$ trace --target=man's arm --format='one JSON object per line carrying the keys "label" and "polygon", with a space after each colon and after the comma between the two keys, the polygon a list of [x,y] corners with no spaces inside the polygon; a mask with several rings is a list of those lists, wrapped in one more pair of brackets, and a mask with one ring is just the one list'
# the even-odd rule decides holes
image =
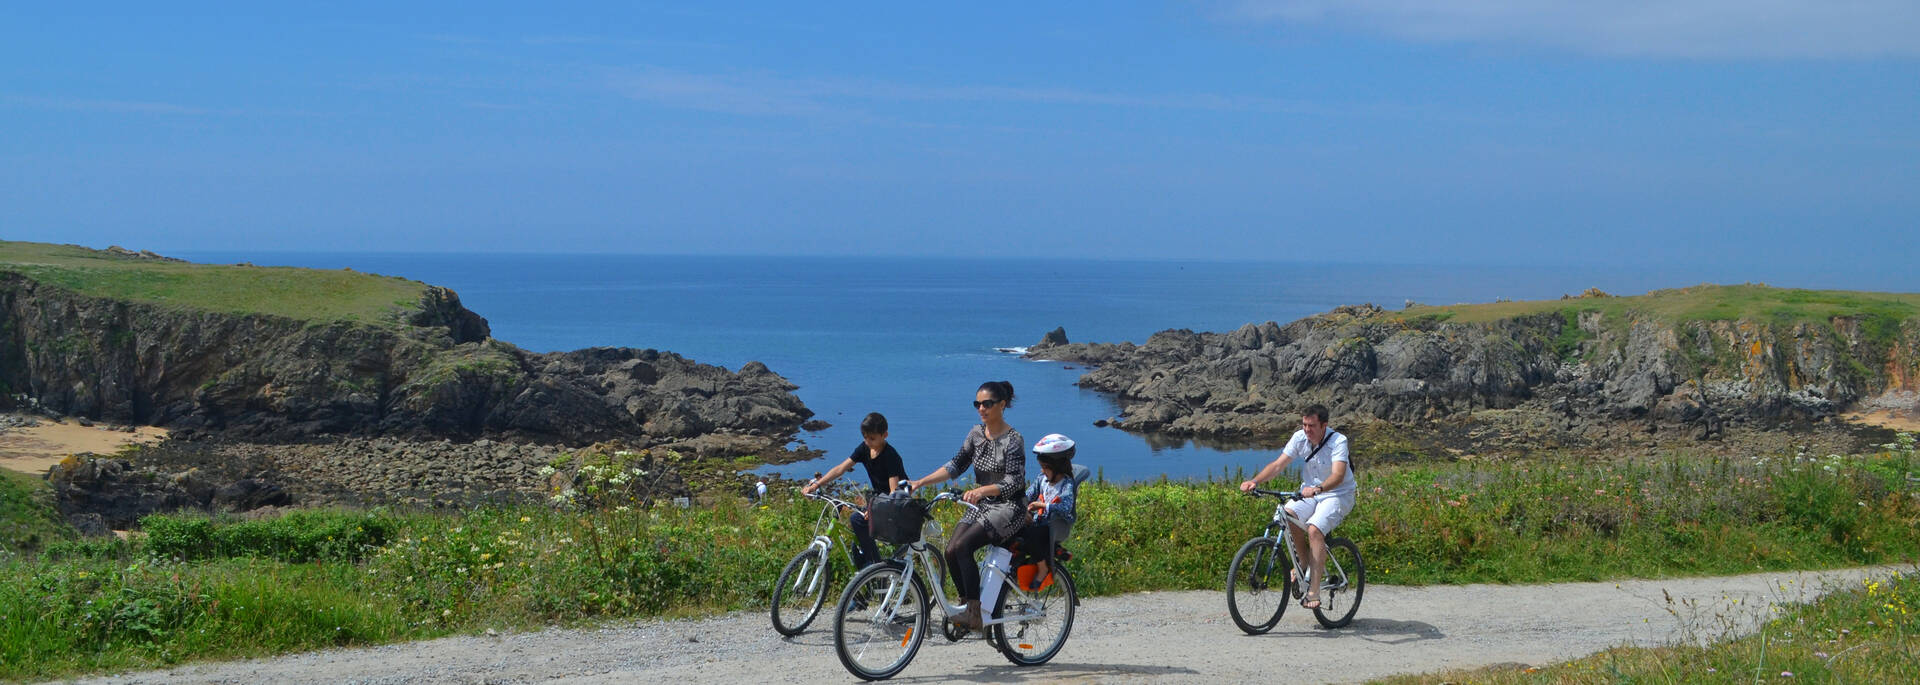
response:
{"label": "man's arm", "polygon": [[1291,455],[1284,453],[1257,473],[1253,479],[1243,482],[1240,488],[1244,493],[1250,491],[1260,484],[1277,476],[1291,460]]}
{"label": "man's arm", "polygon": [[[1333,490],[1344,480],[1348,471],[1348,462],[1342,461],[1337,461],[1332,464],[1329,476],[1318,486],[1302,487],[1302,495],[1312,496]],[[1314,492],[1307,492],[1310,488]]]}

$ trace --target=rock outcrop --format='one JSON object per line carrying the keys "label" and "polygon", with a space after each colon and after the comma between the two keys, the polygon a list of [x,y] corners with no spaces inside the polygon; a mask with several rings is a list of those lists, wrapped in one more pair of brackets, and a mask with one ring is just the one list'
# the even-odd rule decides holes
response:
{"label": "rock outcrop", "polygon": [[[669,470],[686,472],[751,454],[779,462],[788,442],[812,414],[792,392],[797,386],[756,361],[734,372],[658,350],[603,347],[538,355],[491,337],[488,323],[446,288],[365,275],[193,265],[147,252],[4,243],[12,260],[0,263],[0,407],[108,423],[171,428],[175,440],[115,457],[75,457],[48,472],[59,508],[75,525],[92,532],[129,527],[145,514],[173,510],[246,511],[290,505],[394,503],[438,507],[545,497],[547,485],[536,471],[562,453],[603,443],[686,456]],[[230,290],[275,281],[298,305],[247,306],[278,295],[221,293],[213,307],[178,282],[208,283]],[[398,300],[305,315],[308,304],[319,310],[343,304],[327,291],[284,283],[349,284]],[[146,296],[107,296],[125,290]]]}
{"label": "rock outcrop", "polygon": [[812,414],[792,392],[796,386],[755,361],[734,372],[651,349],[601,348],[538,355],[490,337],[486,320],[464,308],[451,290],[426,286],[418,303],[392,322],[306,321],[271,315],[226,313],[85,295],[14,271],[0,277],[0,403],[106,422],[163,426],[184,434],[261,441],[297,441],[325,435],[377,435],[427,439],[507,439],[575,445],[617,438],[643,445],[716,432],[786,438]]}
{"label": "rock outcrop", "polygon": [[1168,329],[1142,343],[1036,344],[1026,356],[1095,366],[1078,384],[1117,395],[1124,413],[1112,424],[1130,431],[1217,438],[1275,437],[1291,433],[1301,406],[1320,402],[1347,421],[1371,419],[1402,424],[1430,422],[1492,409],[1532,409],[1574,432],[1599,423],[1639,425],[1646,430],[1682,428],[1697,438],[1715,438],[1726,425],[1776,426],[1820,420],[1868,397],[1911,388],[1920,359],[1920,321],[1873,315],[1843,315],[1816,322],[1702,318],[1681,320],[1617,309],[1611,314],[1574,307],[1477,323],[1458,323],[1365,305],[1344,307],[1288,324],[1250,324],[1227,334]]}

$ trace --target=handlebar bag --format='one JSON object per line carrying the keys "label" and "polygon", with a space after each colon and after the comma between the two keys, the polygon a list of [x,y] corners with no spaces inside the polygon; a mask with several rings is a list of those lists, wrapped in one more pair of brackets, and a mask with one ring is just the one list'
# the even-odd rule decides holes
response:
{"label": "handlebar bag", "polygon": [[929,504],[911,496],[884,495],[876,498],[869,514],[872,535],[875,539],[892,544],[907,544],[919,541],[924,523],[929,516]]}

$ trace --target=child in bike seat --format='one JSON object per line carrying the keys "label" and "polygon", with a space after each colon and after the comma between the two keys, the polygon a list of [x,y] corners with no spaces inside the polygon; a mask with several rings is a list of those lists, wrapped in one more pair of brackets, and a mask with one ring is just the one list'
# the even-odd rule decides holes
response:
{"label": "child in bike seat", "polygon": [[1032,591],[1051,581],[1049,563],[1055,545],[1069,538],[1076,515],[1077,482],[1073,475],[1072,459],[1075,453],[1075,442],[1062,434],[1049,434],[1032,446],[1043,476],[1031,483],[1026,491],[1027,509],[1032,521],[1020,531],[1018,538],[1023,555],[1037,560],[1032,566],[1022,566],[1018,578],[1020,586]]}

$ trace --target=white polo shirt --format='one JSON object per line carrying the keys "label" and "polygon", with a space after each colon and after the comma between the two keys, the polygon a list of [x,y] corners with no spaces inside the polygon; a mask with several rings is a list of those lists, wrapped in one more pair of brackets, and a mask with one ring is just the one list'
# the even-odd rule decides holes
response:
{"label": "white polo shirt", "polygon": [[1328,492],[1338,495],[1351,495],[1355,492],[1357,478],[1350,461],[1347,436],[1336,431],[1329,430],[1325,441],[1316,454],[1305,430],[1296,430],[1284,449],[1283,454],[1292,457],[1292,462],[1301,466],[1302,486],[1318,486],[1331,475],[1332,465],[1335,461],[1347,463],[1347,473],[1340,483]]}

